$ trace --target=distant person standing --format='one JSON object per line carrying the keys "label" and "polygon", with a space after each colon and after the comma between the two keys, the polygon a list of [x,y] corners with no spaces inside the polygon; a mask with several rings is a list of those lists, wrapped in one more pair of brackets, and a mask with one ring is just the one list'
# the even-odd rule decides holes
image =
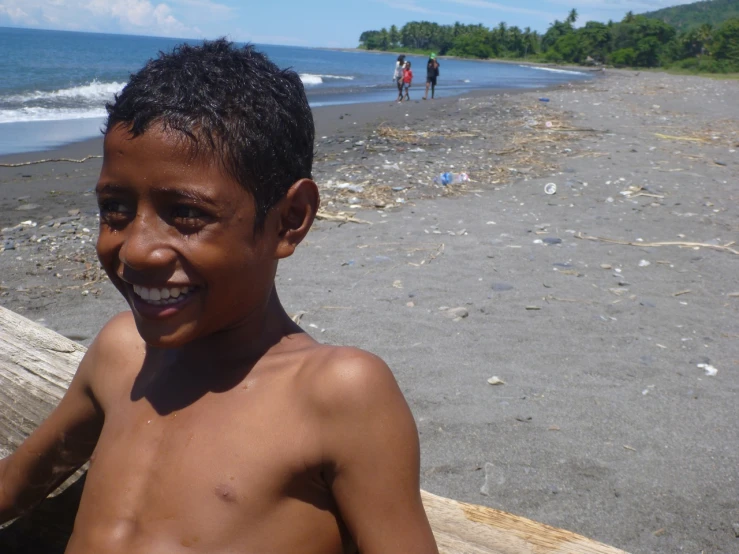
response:
{"label": "distant person standing", "polygon": [[440,65],[436,59],[436,54],[431,52],[427,65],[426,87],[423,99],[426,100],[428,96],[429,86],[431,89],[431,98],[434,99],[435,87],[437,83],[437,78],[439,75],[439,65]]}
{"label": "distant person standing", "polygon": [[405,94],[405,98],[408,102],[410,99],[409,94],[409,90],[412,84],[413,74],[411,68],[411,62],[409,61],[405,63],[405,67],[403,71],[403,89]]}
{"label": "distant person standing", "polygon": [[405,55],[400,54],[398,57],[396,62],[395,67],[393,78],[393,82],[395,82],[398,90],[398,101],[402,101],[403,89],[403,73],[405,66]]}

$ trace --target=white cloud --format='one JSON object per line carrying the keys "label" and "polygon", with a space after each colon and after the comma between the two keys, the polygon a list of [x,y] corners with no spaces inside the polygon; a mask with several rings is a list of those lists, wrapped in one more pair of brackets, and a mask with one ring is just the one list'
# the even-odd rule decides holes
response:
{"label": "white cloud", "polygon": [[21,8],[17,6],[0,5],[0,22],[7,18],[9,22],[15,25],[27,25],[31,26],[37,24],[37,21]]}
{"label": "white cloud", "polygon": [[147,0],[0,0],[0,25],[8,24],[12,25],[58,29],[124,33],[180,37],[192,37],[203,36],[197,25],[204,21],[221,18],[231,10],[227,6],[208,0],[173,0],[166,2],[159,2]]}
{"label": "white cloud", "polygon": [[168,36],[185,36],[193,30],[181,22],[173,15],[170,7],[166,4],[162,3],[155,5],[147,0],[92,0],[83,7],[99,18],[118,21],[123,31],[130,32],[150,32],[154,34]]}

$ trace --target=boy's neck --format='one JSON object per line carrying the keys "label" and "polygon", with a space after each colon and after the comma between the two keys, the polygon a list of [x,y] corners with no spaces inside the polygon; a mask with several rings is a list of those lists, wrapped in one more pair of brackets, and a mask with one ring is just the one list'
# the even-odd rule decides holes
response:
{"label": "boy's neck", "polygon": [[307,337],[299,326],[292,321],[282,306],[274,288],[261,313],[252,313],[235,325],[189,343],[180,348],[164,349],[148,347],[143,366],[136,378],[131,394],[133,400],[146,399],[161,416],[185,408],[209,392],[225,392],[243,383],[259,361],[269,353],[276,354],[305,346],[305,340],[290,341],[297,336]]}
{"label": "boy's neck", "polygon": [[206,355],[211,362],[215,359],[224,363],[256,361],[271,349],[278,345],[287,336],[303,332],[301,328],[290,319],[280,301],[275,288],[273,287],[267,301],[259,308],[248,314],[242,319],[219,331],[189,343],[176,350],[187,359],[196,359]]}

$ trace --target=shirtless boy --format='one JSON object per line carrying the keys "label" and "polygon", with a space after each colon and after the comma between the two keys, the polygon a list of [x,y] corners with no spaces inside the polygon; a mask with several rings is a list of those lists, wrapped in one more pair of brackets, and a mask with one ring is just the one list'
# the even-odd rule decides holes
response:
{"label": "shirtless boy", "polygon": [[291,255],[309,231],[320,201],[311,176],[315,128],[302,85],[296,73],[280,70],[258,52],[220,40],[163,54],[136,74],[108,108],[102,170],[96,189],[101,214],[97,253],[109,277],[132,308],[108,322],[89,349],[59,407],[14,454],[0,462],[0,523],[31,509],[88,459],[91,463],[67,554],[167,554],[171,553],[318,554],[433,554],[437,551],[419,494],[419,445],[414,420],[388,367],[379,359],[358,349],[321,346],[293,323],[279,302],[274,283],[278,261]]}

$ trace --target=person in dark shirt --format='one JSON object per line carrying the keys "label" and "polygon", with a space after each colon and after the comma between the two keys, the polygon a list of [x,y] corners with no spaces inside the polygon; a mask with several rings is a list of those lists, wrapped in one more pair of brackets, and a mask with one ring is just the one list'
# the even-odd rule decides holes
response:
{"label": "person in dark shirt", "polygon": [[436,84],[439,73],[439,65],[440,65],[436,59],[436,54],[431,52],[427,65],[426,87],[423,99],[426,100],[428,96],[429,88],[431,88],[431,98],[434,98]]}

